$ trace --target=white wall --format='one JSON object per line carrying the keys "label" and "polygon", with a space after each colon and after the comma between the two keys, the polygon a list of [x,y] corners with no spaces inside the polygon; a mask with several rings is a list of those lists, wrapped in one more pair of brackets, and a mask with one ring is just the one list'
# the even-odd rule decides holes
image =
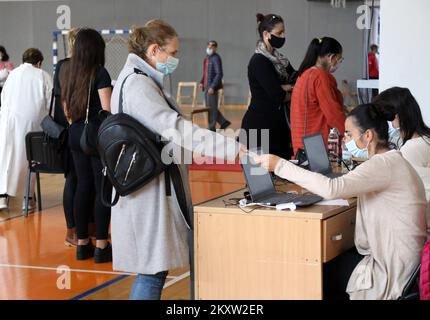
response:
{"label": "white wall", "polygon": [[430,126],[430,63],[429,59],[430,49],[430,0],[381,0],[381,42],[380,85],[382,90],[395,86],[407,87],[417,99],[422,111],[425,122]]}

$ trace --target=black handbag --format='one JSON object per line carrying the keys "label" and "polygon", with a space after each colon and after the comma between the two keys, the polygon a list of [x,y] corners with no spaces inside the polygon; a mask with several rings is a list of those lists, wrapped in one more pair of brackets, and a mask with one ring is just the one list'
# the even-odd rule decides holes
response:
{"label": "black handbag", "polygon": [[47,116],[45,116],[41,123],[41,126],[43,130],[50,138],[59,140],[63,140],[65,135],[66,129],[65,127],[59,124],[53,119],[52,115],[54,100],[54,90],[53,88],[52,92],[50,104],[49,113]]}
{"label": "black handbag", "polygon": [[84,128],[80,138],[80,146],[83,152],[88,155],[93,156],[98,156],[97,147],[97,138],[98,130],[100,126],[102,121],[97,117],[90,120],[89,117],[90,100],[91,94],[92,84],[92,80],[90,80],[88,95],[87,105],[86,112],[86,118],[84,124]]}

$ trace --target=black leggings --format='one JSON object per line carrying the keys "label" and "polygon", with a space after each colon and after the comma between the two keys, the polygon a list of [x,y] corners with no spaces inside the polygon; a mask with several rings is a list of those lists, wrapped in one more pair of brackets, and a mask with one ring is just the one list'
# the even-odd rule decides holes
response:
{"label": "black leggings", "polygon": [[346,292],[348,282],[351,275],[355,268],[358,264],[365,256],[360,255],[355,247],[330,261],[324,265],[323,270],[324,300],[349,300],[349,296]]}
{"label": "black leggings", "polygon": [[69,172],[66,177],[63,194],[63,205],[65,216],[67,227],[69,229],[76,227],[75,219],[74,214],[74,199],[76,191],[77,185],[77,179],[76,174],[74,170]]}
{"label": "black leggings", "polygon": [[[64,162],[65,162],[67,169],[66,177],[63,194],[63,206],[67,228],[71,229],[76,227],[74,212],[74,200],[76,192],[77,186],[77,177],[75,169],[72,154],[68,148],[64,153],[64,157],[67,157]],[[92,210],[92,214],[90,216],[90,222],[94,224],[94,210]],[[93,199],[92,202],[94,202],[94,190],[91,194]]]}
{"label": "black leggings", "polygon": [[[78,239],[88,239],[88,225],[93,209],[96,228],[96,240],[104,240],[108,239],[108,233],[111,213],[111,209],[103,205],[101,201],[101,190],[102,164],[99,158],[86,155],[81,151],[79,143],[79,139],[82,133],[83,125],[71,126],[69,139],[77,180],[77,184],[76,191],[73,202],[74,214],[76,222],[77,232]],[[95,192],[95,199],[93,202],[93,189]]]}
{"label": "black leggings", "polygon": [[[88,238],[88,227],[93,209],[96,227],[96,236],[97,240],[101,240],[108,239],[108,232],[111,213],[110,208],[104,206],[101,201],[101,183],[102,165],[100,159],[88,156],[81,151],[74,151],[73,149],[72,153],[77,175],[77,186],[73,204],[76,222],[78,239],[84,239]],[[92,193],[94,188],[95,192],[95,201],[93,204],[93,198]]]}

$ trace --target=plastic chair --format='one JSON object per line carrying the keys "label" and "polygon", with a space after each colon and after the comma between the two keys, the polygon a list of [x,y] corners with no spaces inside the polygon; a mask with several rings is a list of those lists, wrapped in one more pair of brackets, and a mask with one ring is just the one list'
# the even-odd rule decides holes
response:
{"label": "plastic chair", "polygon": [[28,166],[28,171],[26,183],[25,204],[24,214],[27,218],[29,214],[28,206],[29,204],[31,173],[36,173],[36,180],[38,211],[42,211],[42,203],[40,181],[40,173],[57,174],[64,174],[64,170],[61,155],[56,149],[55,145],[52,140],[49,139],[44,132],[31,132],[26,135],[25,141]]}

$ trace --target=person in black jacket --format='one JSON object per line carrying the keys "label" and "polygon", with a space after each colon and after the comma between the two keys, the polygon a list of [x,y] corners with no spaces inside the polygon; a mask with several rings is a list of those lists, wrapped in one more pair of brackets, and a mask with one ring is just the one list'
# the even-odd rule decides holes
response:
{"label": "person in black jacket", "polygon": [[[251,103],[242,121],[242,132],[240,138],[241,142],[247,145],[250,149],[258,147],[262,148],[264,152],[269,152],[288,159],[293,155],[291,143],[291,133],[289,125],[289,104],[296,71],[285,57],[276,50],[282,47],[285,42],[285,26],[282,17],[274,14],[265,15],[257,14],[259,39],[256,50],[248,65],[248,76],[251,94]],[[267,138],[264,129],[268,130],[269,145],[267,147]]]}

